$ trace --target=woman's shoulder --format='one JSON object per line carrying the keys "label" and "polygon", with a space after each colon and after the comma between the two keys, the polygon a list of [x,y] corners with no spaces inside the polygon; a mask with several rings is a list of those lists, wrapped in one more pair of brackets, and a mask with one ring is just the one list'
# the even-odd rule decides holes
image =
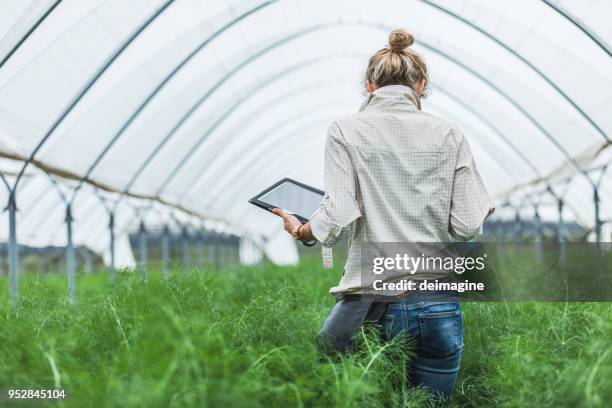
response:
{"label": "woman's shoulder", "polygon": [[435,148],[451,151],[458,151],[463,143],[465,138],[460,128],[453,122],[443,117],[422,111],[411,112],[403,124],[399,123],[397,114],[392,118],[384,118],[385,112],[369,112],[363,111],[338,118],[331,123],[328,130],[328,137],[346,145],[368,145],[374,143],[378,140],[384,140],[390,132],[398,132],[398,126],[406,126],[400,133],[406,138],[404,139],[425,142],[422,136],[426,135],[426,143]]}
{"label": "woman's shoulder", "polygon": [[[406,118],[406,126],[427,127],[442,136],[453,136],[460,139],[462,136],[462,132],[457,124],[446,118],[424,111],[416,111],[410,113]],[[361,111],[338,118],[331,123],[330,127],[334,127],[340,130],[349,129],[354,127],[358,127],[362,125],[368,125],[372,123],[383,123],[385,118],[380,118],[387,113],[363,111]],[[397,114],[389,113],[391,115],[397,116]]]}
{"label": "woman's shoulder", "polygon": [[420,113],[425,119],[427,121],[433,126],[440,129],[443,133],[447,133],[452,132],[459,130],[459,127],[452,121],[447,118],[440,116],[434,114],[426,111],[420,111]]}

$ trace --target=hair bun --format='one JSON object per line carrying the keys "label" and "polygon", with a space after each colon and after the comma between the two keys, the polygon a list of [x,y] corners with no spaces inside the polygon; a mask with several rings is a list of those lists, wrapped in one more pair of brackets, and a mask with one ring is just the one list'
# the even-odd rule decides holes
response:
{"label": "hair bun", "polygon": [[413,35],[406,31],[402,29],[397,29],[390,32],[388,40],[389,48],[394,51],[398,52],[402,51],[410,46],[414,43],[414,39]]}

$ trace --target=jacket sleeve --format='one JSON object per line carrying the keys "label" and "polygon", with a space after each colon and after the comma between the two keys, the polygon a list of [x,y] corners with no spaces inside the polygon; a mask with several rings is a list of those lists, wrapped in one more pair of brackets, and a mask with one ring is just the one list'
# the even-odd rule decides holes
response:
{"label": "jacket sleeve", "polygon": [[311,217],[309,221],[312,232],[316,239],[324,245],[329,246],[334,245],[338,240],[342,232],[346,228],[361,215],[360,207],[357,200],[357,186],[355,170],[349,154],[347,146],[338,124],[334,122],[329,128],[326,140],[324,173],[325,187],[325,195],[320,207]]}
{"label": "jacket sleeve", "polygon": [[494,210],[491,200],[474,162],[468,142],[458,129],[454,129],[459,145],[457,156],[451,200],[449,227],[449,233],[455,238],[462,241],[470,240],[480,233],[485,220]]}

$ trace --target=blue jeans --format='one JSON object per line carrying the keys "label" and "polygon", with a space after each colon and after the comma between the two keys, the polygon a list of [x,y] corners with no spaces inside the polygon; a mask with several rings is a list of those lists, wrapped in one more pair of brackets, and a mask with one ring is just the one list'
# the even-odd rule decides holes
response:
{"label": "blue jeans", "polygon": [[444,398],[450,397],[458,374],[463,346],[463,324],[460,305],[455,301],[437,301],[406,297],[389,305],[383,324],[385,337],[390,339],[402,333],[412,339],[414,356],[410,361],[409,379],[412,385],[425,387],[431,393]]}

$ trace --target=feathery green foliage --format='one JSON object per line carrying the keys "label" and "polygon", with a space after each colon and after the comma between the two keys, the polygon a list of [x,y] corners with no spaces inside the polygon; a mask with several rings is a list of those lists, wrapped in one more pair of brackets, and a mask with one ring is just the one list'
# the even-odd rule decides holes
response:
{"label": "feathery green foliage", "polygon": [[[0,306],[0,388],[49,388],[65,388],[69,398],[46,405],[60,407],[174,407],[197,406],[224,407],[400,407],[421,407],[433,404],[422,391],[408,388],[402,379],[409,360],[409,345],[404,338],[384,345],[373,332],[360,332],[356,354],[334,361],[316,354],[314,337],[334,301],[326,291],[337,282],[339,270],[321,270],[317,261],[307,261],[296,267],[236,267],[221,271],[195,271],[174,274],[167,284],[157,272],[144,285],[139,274],[125,271],[112,286],[105,275],[80,274],[78,278],[78,300],[74,306],[65,301],[65,282],[61,276],[23,277],[21,284],[22,299],[13,308],[7,304],[7,279],[0,279],[2,302]],[[452,404],[456,406],[563,407],[605,407],[612,399],[612,304],[603,303],[464,303],[465,347],[460,376]],[[3,394],[0,405],[20,406],[24,403],[10,403]]]}

